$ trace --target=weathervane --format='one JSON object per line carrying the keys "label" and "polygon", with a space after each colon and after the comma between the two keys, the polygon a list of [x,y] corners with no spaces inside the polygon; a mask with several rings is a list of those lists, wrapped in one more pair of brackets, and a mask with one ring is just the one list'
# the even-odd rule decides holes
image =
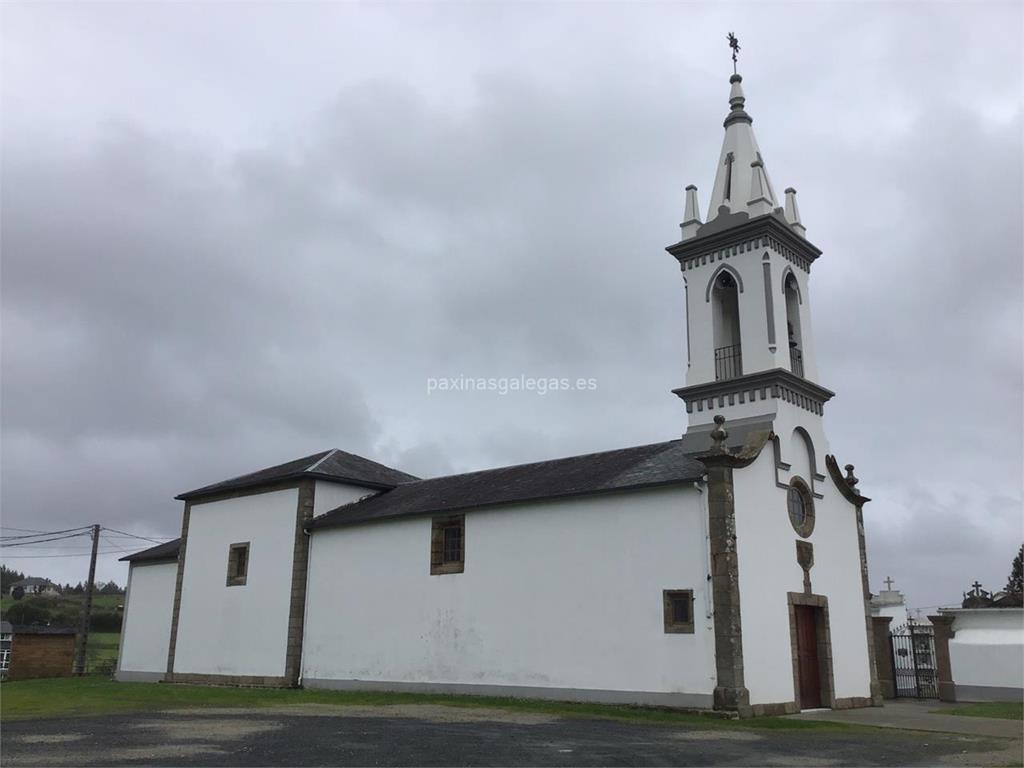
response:
{"label": "weathervane", "polygon": [[728,33],[727,38],[729,45],[732,50],[732,59],[734,66],[734,74],[737,74],[737,55],[740,49],[738,38],[732,32]]}

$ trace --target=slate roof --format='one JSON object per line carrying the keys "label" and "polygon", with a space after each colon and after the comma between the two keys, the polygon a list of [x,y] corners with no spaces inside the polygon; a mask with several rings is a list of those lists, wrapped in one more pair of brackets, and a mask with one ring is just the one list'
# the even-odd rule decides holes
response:
{"label": "slate roof", "polygon": [[176,559],[180,549],[181,537],[120,558],[119,561],[138,562],[147,562]]}
{"label": "slate roof", "polygon": [[586,495],[698,481],[705,473],[704,465],[690,457],[682,439],[667,442],[405,483],[383,493],[334,509],[314,519],[311,525],[313,529],[341,526],[382,519],[461,510],[506,504]]}
{"label": "slate roof", "polygon": [[260,486],[283,481],[309,478],[331,480],[379,490],[393,488],[400,484],[419,479],[414,476],[350,453],[336,449],[332,449],[186,492],[174,497],[180,500],[191,500],[224,492]]}

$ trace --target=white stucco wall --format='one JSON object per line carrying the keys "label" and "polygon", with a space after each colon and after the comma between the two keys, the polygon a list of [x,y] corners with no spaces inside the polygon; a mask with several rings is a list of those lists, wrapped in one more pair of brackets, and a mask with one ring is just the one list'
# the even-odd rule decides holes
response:
{"label": "white stucco wall", "polygon": [[366,496],[374,495],[380,491],[352,485],[319,480],[315,484],[313,513],[315,517],[325,513],[339,506],[357,501]]}
{"label": "white stucco wall", "polygon": [[117,678],[122,680],[137,679],[159,679],[166,671],[177,566],[176,560],[156,563],[135,564],[130,567],[126,593],[121,643],[118,661]]}
{"label": "white stucco wall", "polygon": [[[176,673],[276,676],[284,675],[298,492],[295,488],[193,505],[190,513],[174,666]],[[249,541],[250,545],[246,585],[226,587],[229,545]]]}
{"label": "white stucco wall", "polygon": [[[687,295],[688,351],[687,387],[715,381],[713,305],[706,300],[708,283],[722,265],[726,265],[741,278],[744,290],[739,295],[740,332],[742,348],[742,369],[744,375],[777,368],[791,370],[783,276],[788,268],[796,278],[802,300],[798,307],[805,378],[817,382],[817,373],[811,314],[809,275],[801,269],[793,267],[782,255],[768,247],[761,247],[719,259],[715,259],[683,273]],[[777,411],[777,401],[767,399],[754,404],[734,402],[712,410],[695,411],[688,416],[688,424],[695,425],[710,423],[715,413],[721,413],[730,421],[756,415],[771,415]],[[764,255],[769,265],[769,280],[775,335],[775,345],[770,344],[768,330],[768,311],[765,292]]]}
{"label": "white stucco wall", "polygon": [[[801,540],[789,522],[785,489],[777,487],[772,446],[768,445],[752,466],[734,471],[737,543],[744,650],[744,673],[752,704],[788,702],[795,699],[787,592],[803,593],[803,572],[797,562],[795,541]],[[830,479],[815,482],[815,490],[824,496],[815,500],[816,523],[808,540],[814,547],[814,565],[811,570],[812,593],[828,597],[836,698],[870,696],[870,674],[855,506],[845,500]],[[778,481],[786,485],[794,474],[808,481],[811,474],[807,452],[800,440],[793,440],[792,427],[803,422],[809,431],[821,433],[819,420],[789,404],[782,403],[774,428],[779,435],[783,461],[792,464],[789,471],[779,470]],[[815,448],[818,471],[824,473],[824,452],[816,440]]]}
{"label": "white stucco wall", "polygon": [[994,609],[962,609],[943,612],[956,616],[952,627],[954,635],[949,644],[952,681],[956,684],[957,700],[1019,700],[1024,686],[1024,608],[998,608]]}
{"label": "white stucco wall", "polygon": [[[467,512],[465,572],[434,577],[429,573],[431,520],[428,516],[313,532],[303,665],[304,685],[322,685],[327,681],[524,686],[555,689],[711,694],[715,685],[713,638],[708,612],[706,543],[701,495],[691,485]],[[696,634],[664,634],[662,590],[689,588],[695,591]]]}

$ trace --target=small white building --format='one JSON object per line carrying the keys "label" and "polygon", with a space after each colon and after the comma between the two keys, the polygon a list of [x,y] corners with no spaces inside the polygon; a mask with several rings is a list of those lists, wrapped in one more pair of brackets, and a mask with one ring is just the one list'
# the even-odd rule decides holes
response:
{"label": "small white building", "polygon": [[904,596],[899,590],[892,589],[893,580],[888,577],[885,581],[886,588],[870,598],[870,605],[872,616],[879,617],[887,617],[892,620],[890,626],[892,630],[908,624],[911,618],[907,609]]}
{"label": "small white building", "polygon": [[739,75],[734,75],[708,219],[700,217],[696,189],[688,186],[681,240],[666,248],[682,272],[688,328],[687,385],[674,391],[685,403],[689,427],[679,440],[425,480],[336,449],[181,494],[184,506],[181,541],[129,557],[131,568],[119,678],[353,689],[459,692],[721,709],[746,715],[880,704],[874,666],[861,495],[849,464],[844,476],[827,443],[821,418],[832,392],[819,385],[811,326],[810,270],[822,252],[807,239],[792,188],[777,198],[752,130]]}
{"label": "small white building", "polygon": [[1024,701],[1024,607],[991,607],[980,608],[942,609],[940,614],[953,618],[948,649],[956,701]]}

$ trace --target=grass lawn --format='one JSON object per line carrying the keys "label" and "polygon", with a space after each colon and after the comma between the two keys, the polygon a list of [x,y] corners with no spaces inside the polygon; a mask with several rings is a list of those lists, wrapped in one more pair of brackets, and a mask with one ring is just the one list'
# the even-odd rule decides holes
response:
{"label": "grass lawn", "polygon": [[1024,720],[1024,702],[988,702],[982,703],[965,704],[947,709],[935,710],[935,713],[975,717],[985,717],[1014,720]]}
{"label": "grass lawn", "polygon": [[87,668],[90,672],[102,668],[106,665],[111,667],[116,660],[119,648],[120,633],[114,632],[90,632],[88,640],[87,663]]}
{"label": "grass lawn", "polygon": [[757,718],[749,720],[730,720],[705,714],[613,705],[584,704],[488,697],[393,693],[244,688],[146,683],[117,683],[104,678],[87,677],[7,682],[0,685],[0,717],[3,721],[207,707],[275,707],[311,704],[378,706],[405,704],[430,704],[457,707],[482,707],[569,717],[599,717],[647,723],[698,724],[703,728],[830,730],[861,730],[859,726],[814,721],[779,718]]}

